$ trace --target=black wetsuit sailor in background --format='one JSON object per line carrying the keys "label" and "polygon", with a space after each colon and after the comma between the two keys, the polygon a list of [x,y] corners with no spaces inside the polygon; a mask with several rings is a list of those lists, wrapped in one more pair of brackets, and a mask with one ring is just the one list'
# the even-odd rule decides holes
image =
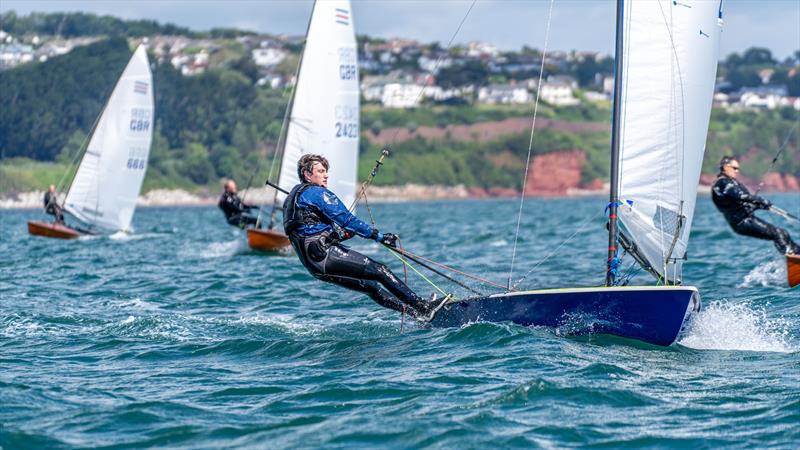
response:
{"label": "black wetsuit sailor in background", "polygon": [[223,192],[219,200],[218,205],[223,212],[225,216],[227,223],[233,226],[241,228],[245,228],[256,225],[258,221],[256,217],[248,215],[247,212],[257,207],[255,206],[246,204],[242,202],[236,192],[236,183],[232,180],[228,180],[225,184]]}
{"label": "black wetsuit sailor in background", "polygon": [[754,212],[760,209],[767,210],[773,205],[770,201],[750,193],[746,187],[736,179],[739,169],[739,161],[731,157],[724,157],[720,163],[720,173],[712,188],[712,200],[735,232],[742,235],[772,241],[781,254],[800,254],[800,246],[793,242],[788,232],[783,229],[770,224],[754,215]]}
{"label": "black wetsuit sailor in background", "polygon": [[398,238],[395,234],[381,232],[351,214],[336,195],[326,188],[328,161],[319,155],[304,155],[298,164],[298,176],[306,182],[294,187],[284,202],[284,229],[295,251],[303,264],[314,277],[353,290],[365,293],[381,306],[402,312],[408,308],[410,313],[423,320],[430,320],[438,309],[447,301],[447,297],[437,299],[434,295],[430,301],[422,299],[394,275],[387,266],[340,244],[342,241],[357,235],[394,247]]}
{"label": "black wetsuit sailor in background", "polygon": [[55,186],[50,184],[48,191],[44,194],[44,203],[45,213],[55,216],[55,223],[64,225],[64,218],[61,206],[58,203],[58,201]]}

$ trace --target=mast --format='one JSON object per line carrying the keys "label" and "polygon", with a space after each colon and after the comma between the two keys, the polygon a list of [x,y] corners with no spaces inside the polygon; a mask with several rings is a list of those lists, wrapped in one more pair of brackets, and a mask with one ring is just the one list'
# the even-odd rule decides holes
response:
{"label": "mast", "polygon": [[622,83],[623,53],[623,30],[624,26],[623,13],[624,0],[617,0],[616,22],[615,59],[615,78],[612,123],[610,177],[609,217],[608,226],[608,252],[606,282],[606,286],[611,286],[615,284],[616,267],[618,263],[617,254],[619,188],[619,177],[620,173],[619,162],[620,150],[619,146],[620,138],[620,114]]}
{"label": "mast", "polygon": [[[276,184],[280,184],[280,177],[282,169],[282,160],[285,152],[286,144],[286,139],[288,135],[288,129],[291,123],[291,116],[295,97],[299,83],[301,71],[310,29],[316,7],[316,0],[315,0],[312,6],[312,10],[310,14],[304,41],[303,50],[301,53],[295,73],[295,83],[286,109],[282,126],[278,141],[274,158],[280,159],[276,180]],[[276,218],[278,189],[275,189],[275,193],[273,197],[272,207],[268,229],[273,229]]]}

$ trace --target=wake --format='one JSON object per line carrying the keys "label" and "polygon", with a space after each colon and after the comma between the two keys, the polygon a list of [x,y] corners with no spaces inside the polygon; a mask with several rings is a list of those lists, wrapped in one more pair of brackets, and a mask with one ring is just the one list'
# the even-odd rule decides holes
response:
{"label": "wake", "polygon": [[780,287],[786,286],[787,279],[786,266],[785,260],[774,260],[763,263],[757,266],[748,273],[737,287],[742,288],[775,286]]}
{"label": "wake", "polygon": [[792,343],[791,330],[792,326],[791,322],[782,318],[771,318],[767,316],[766,307],[757,307],[748,303],[725,303],[715,300],[703,308],[700,313],[694,316],[678,343],[683,346],[695,349],[712,350],[729,350],[790,353],[798,351],[798,347]]}

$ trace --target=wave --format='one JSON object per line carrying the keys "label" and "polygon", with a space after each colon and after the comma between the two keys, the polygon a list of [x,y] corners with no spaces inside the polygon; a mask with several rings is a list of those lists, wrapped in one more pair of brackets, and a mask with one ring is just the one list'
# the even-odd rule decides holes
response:
{"label": "wave", "polygon": [[163,233],[153,232],[137,234],[119,231],[108,236],[109,240],[121,242],[134,241],[145,239],[161,237],[169,235],[167,233]]}
{"label": "wave", "polygon": [[737,287],[742,288],[776,286],[783,287],[787,284],[786,262],[782,260],[774,260],[763,263],[757,266],[748,273]]}
{"label": "wave", "polygon": [[264,316],[259,314],[253,317],[242,317],[234,321],[235,324],[239,324],[274,327],[279,329],[286,333],[297,336],[308,336],[319,335],[325,328],[323,325],[311,322],[303,321],[289,314],[271,314]]}
{"label": "wave", "polygon": [[248,249],[247,245],[244,240],[238,238],[237,240],[224,242],[216,242],[212,243],[205,249],[201,251],[200,256],[203,258],[215,258],[233,256],[240,253],[246,252]]}
{"label": "wave", "polygon": [[785,319],[768,317],[765,307],[755,306],[748,302],[742,303],[729,303],[715,300],[694,316],[678,343],[688,348],[708,350],[729,350],[790,353],[798,351],[797,345],[792,342],[791,331],[793,327],[791,322]]}

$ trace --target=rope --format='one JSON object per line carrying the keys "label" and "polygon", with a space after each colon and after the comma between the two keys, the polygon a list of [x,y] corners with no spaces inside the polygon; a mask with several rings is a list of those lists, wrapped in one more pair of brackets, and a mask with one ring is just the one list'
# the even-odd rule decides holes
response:
{"label": "rope", "polygon": [[520,196],[520,201],[513,248],[507,287],[509,291],[512,289],[511,282],[513,275],[513,270],[517,246],[523,206],[525,194],[524,193],[529,174],[533,145],[536,119],[538,111],[544,67],[548,46],[553,7],[554,0],[551,0],[549,9],[546,32],[539,77],[537,88],[537,93],[534,108],[532,124],[528,149],[524,179]]}
{"label": "rope", "polygon": [[437,290],[443,295],[447,295],[445,291],[444,291],[424,275],[398,255],[390,250],[390,253],[400,260],[406,265],[412,269],[418,275],[429,284]]}
{"label": "rope", "polygon": [[442,268],[459,274],[466,277],[501,289],[506,290],[506,286],[501,285],[490,281],[464,272],[449,266],[444,265],[425,258],[419,255],[410,252],[401,248],[400,250],[406,256],[417,259]]}
{"label": "rope", "polygon": [[[407,286],[408,282],[408,277],[407,268],[404,261],[403,267],[404,273],[404,282]],[[401,239],[400,239],[398,235],[398,246],[401,251],[401,256],[405,257],[404,256],[403,248]]]}
{"label": "rope", "polygon": [[[381,156],[375,161],[375,165],[367,178],[362,184],[358,194],[349,208],[349,212],[353,212],[358,203],[362,197],[366,198],[366,189],[372,182],[377,175],[380,168],[383,164],[384,159],[390,155],[389,147],[384,147],[381,151]],[[374,219],[373,224],[374,226]],[[370,213],[371,216],[371,210]]]}
{"label": "rope", "polygon": [[771,171],[775,164],[787,145],[791,137],[797,129],[800,123],[800,119],[793,127],[786,137],[784,141],[775,155],[769,167],[765,173],[761,178],[761,182],[759,183],[758,187],[755,192],[755,196],[760,192],[764,185],[764,176]]}
{"label": "rope", "polygon": [[509,290],[513,290],[542,264],[554,255],[565,245],[569,242],[579,233],[584,230],[587,224],[594,220],[598,217],[606,215],[603,213],[591,217],[582,223],[578,229],[571,235],[566,239],[559,244],[553,251],[541,260],[522,277],[512,286],[511,286]]}
{"label": "rope", "polygon": [[[297,85],[299,81],[299,74],[305,49],[305,46],[298,61],[294,78],[295,82],[292,86],[290,95],[285,109],[281,127],[275,149],[272,159],[267,179],[269,181],[273,179],[273,174],[276,162],[280,154],[281,161],[285,150],[285,142],[288,132],[288,124],[295,94]],[[276,188],[273,198],[273,202],[269,228],[271,229],[274,224],[278,191]],[[247,186],[248,192],[253,178],[260,169],[261,161],[260,158],[257,167],[251,176]],[[256,227],[260,224],[263,210],[262,205],[259,205]],[[284,96],[285,94],[288,89],[284,89]],[[280,175],[280,167],[277,174]],[[244,196],[242,200],[244,203]]]}
{"label": "rope", "polygon": [[[445,279],[477,295],[481,296],[486,295],[459,281],[437,270],[423,262],[411,256],[405,255],[407,257],[412,261],[427,269]],[[389,247],[392,252],[399,253],[397,248]]]}
{"label": "rope", "polygon": [[[476,3],[478,0],[473,0],[470,6],[460,22],[456,30],[451,37],[445,48],[444,55],[448,55],[453,42],[460,31],[465,22]],[[439,67],[443,60],[443,56],[440,56],[437,60],[431,73],[427,75],[426,81],[430,79],[431,75],[438,72]],[[415,104],[420,100],[427,87],[427,81],[415,100]],[[395,132],[390,141],[390,143],[394,143],[397,136],[400,131],[399,127]]]}
{"label": "rope", "polygon": [[[386,147],[382,151],[382,155],[380,159],[376,161],[376,165],[368,178],[362,185],[359,193],[349,208],[352,213],[357,205],[362,197],[366,198],[366,189],[371,183],[379,168],[383,164],[383,160],[389,153],[389,146],[396,141],[397,136],[400,131],[398,127],[390,140],[390,145]],[[433,69],[431,73],[437,73],[440,66],[444,58],[444,55],[448,55],[451,47],[456,37],[460,31],[477,1],[473,0],[454,33],[452,34],[442,55],[438,57]],[[419,102],[427,87],[427,81],[415,99],[415,103]],[[428,73],[427,80],[433,75]],[[372,219],[371,210],[370,217]]]}

